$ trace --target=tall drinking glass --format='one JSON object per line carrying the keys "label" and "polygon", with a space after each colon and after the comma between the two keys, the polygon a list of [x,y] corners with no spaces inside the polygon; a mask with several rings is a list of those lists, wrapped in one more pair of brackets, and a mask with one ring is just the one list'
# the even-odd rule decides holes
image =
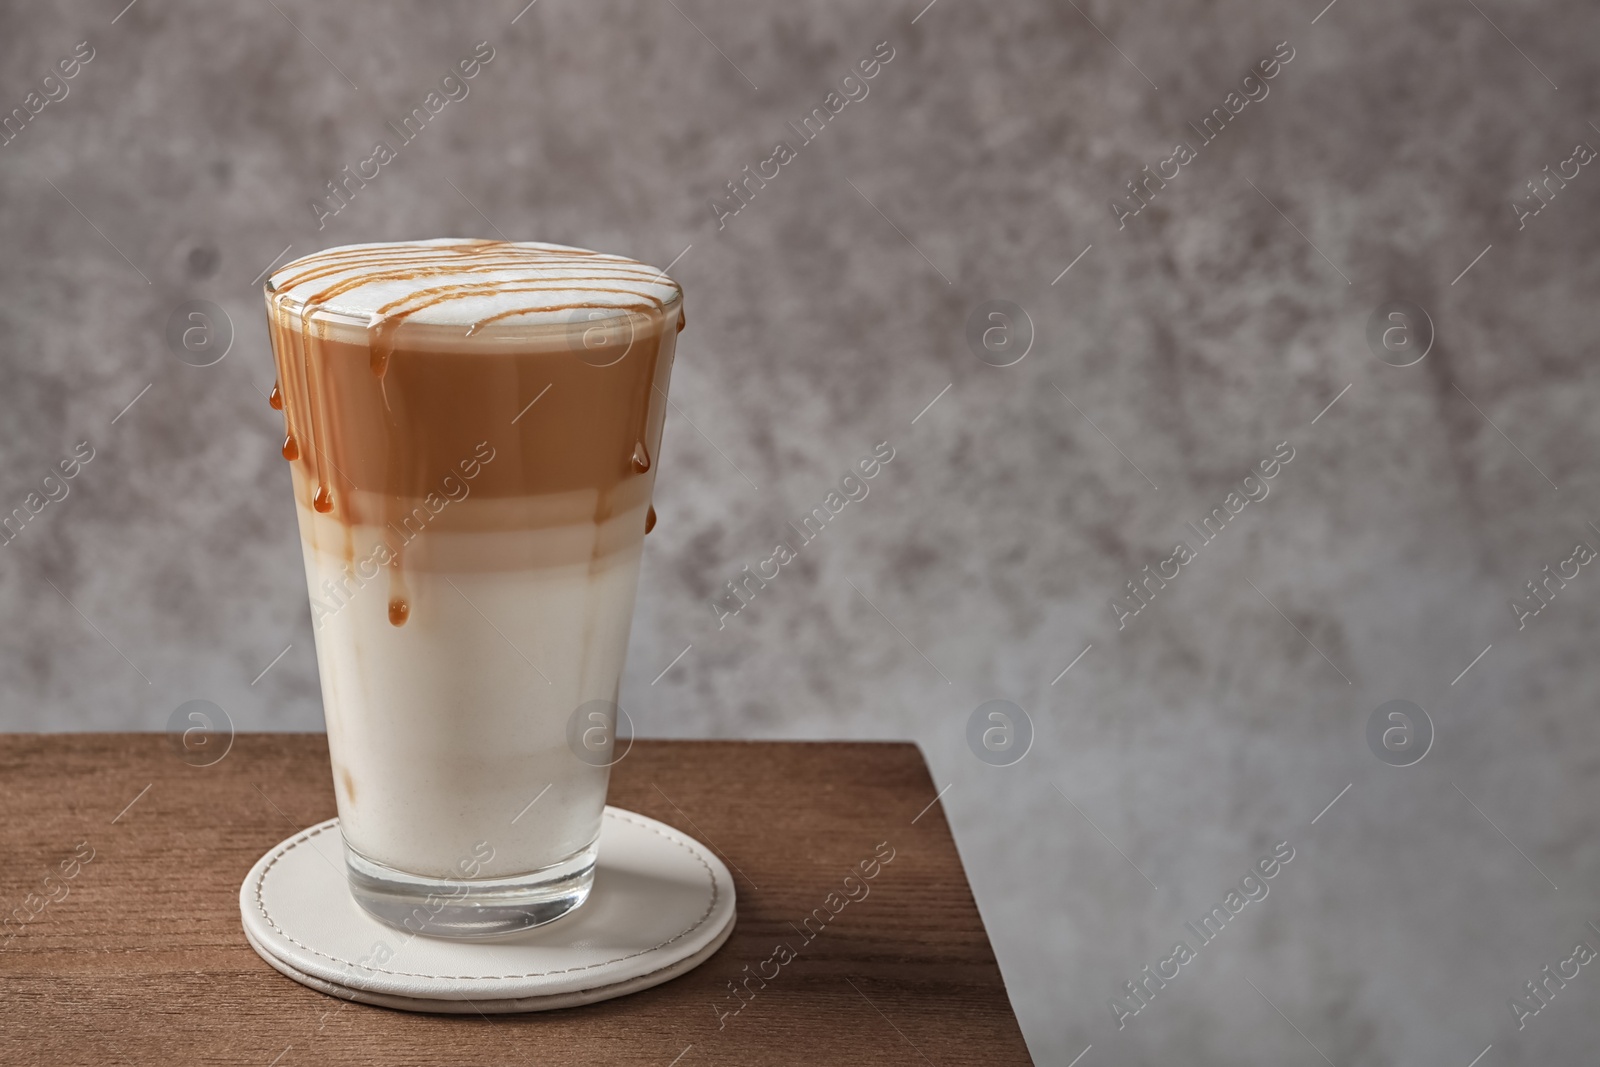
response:
{"label": "tall drinking glass", "polygon": [[683,327],[681,289],[664,274],[633,260],[560,246],[465,239],[339,247],[290,262],[266,282],[268,313],[278,378],[270,403],[282,410],[312,613],[335,791],[351,890],[363,908],[387,923],[438,936],[492,936],[550,921],[583,902],[591,887],[643,538],[655,521],[651,500],[676,333]]}

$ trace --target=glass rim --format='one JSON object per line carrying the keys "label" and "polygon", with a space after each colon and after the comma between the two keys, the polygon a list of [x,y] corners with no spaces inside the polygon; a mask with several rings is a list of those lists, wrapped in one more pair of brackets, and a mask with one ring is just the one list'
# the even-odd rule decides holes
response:
{"label": "glass rim", "polygon": [[[683,295],[681,287],[660,309],[601,305],[573,307],[552,320],[547,311],[531,312],[545,317],[529,322],[513,315],[481,326],[405,319],[396,324],[388,338],[395,346],[410,349],[447,346],[452,349],[521,346],[571,348],[575,338],[598,326],[613,328],[620,319],[628,323],[629,344],[667,333],[682,310]],[[285,293],[263,286],[263,292],[273,324],[302,335],[307,325],[321,327],[321,337],[330,341],[364,344],[373,339],[373,317],[324,304],[308,306]]]}

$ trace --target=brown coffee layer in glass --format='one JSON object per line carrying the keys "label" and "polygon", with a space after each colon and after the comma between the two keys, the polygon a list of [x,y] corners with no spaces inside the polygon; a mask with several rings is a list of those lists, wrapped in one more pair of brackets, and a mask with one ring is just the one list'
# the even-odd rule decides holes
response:
{"label": "brown coffee layer in glass", "polygon": [[[681,293],[661,272],[632,261],[574,249],[480,241],[354,247],[318,253],[280,268],[268,284],[267,302],[279,377],[270,402],[285,415],[284,457],[293,465],[297,499],[319,518],[351,527],[403,530],[408,517],[424,518],[432,533],[530,529],[585,523],[612,529],[612,520],[638,508],[641,527],[646,522],[676,333],[683,325]],[[403,295],[371,310],[348,306],[364,286],[406,286]],[[452,302],[483,308],[485,298],[499,302],[492,312],[468,324],[437,321]],[[353,558],[357,546],[347,535],[343,552]]]}

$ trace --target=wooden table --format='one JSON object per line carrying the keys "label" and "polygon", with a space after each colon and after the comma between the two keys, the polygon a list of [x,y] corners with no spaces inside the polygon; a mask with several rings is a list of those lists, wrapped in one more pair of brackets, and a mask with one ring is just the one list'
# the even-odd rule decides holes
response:
{"label": "wooden table", "polygon": [[[240,734],[225,758],[211,767],[189,767],[163,734],[0,735],[0,910],[12,917],[0,934],[0,1063],[306,1064],[310,1063],[723,1064],[1010,1064],[1030,1061],[921,753],[911,744],[639,741],[614,770],[609,801],[674,825],[716,848],[735,875],[738,925],[725,947],[699,969],[657,988],[596,1005],[547,1013],[485,1017],[412,1014],[342,1002],[302,987],[273,970],[250,949],[241,930],[236,892],[255,859],[292,832],[336,814],[326,744],[322,735]],[[895,851],[864,898],[850,903],[735,1016],[728,984],[796,938],[794,927],[884,841]]]}

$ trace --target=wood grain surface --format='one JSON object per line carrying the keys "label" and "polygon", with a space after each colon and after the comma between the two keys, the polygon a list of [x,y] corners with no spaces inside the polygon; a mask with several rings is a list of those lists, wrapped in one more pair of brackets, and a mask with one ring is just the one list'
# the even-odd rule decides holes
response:
{"label": "wood grain surface", "polygon": [[[304,988],[273,970],[248,946],[241,929],[236,892],[255,859],[291,833],[336,814],[326,744],[322,735],[247,734],[213,767],[189,767],[162,734],[0,735],[0,913],[10,917],[0,934],[0,1063],[71,1064],[499,1063],[704,1065],[715,1064],[1009,1064],[1030,1062],[945,819],[920,753],[910,744],[639,741],[614,770],[609,802],[670,823],[711,846],[730,864],[738,890],[738,923],[728,943],[699,969],[656,988],[601,1004],[547,1013],[485,1017],[412,1014],[344,1002]],[[794,928],[884,842],[895,852],[862,899],[850,903],[808,944]],[[798,955],[752,996],[736,1001],[728,985],[771,956],[781,942]]]}

